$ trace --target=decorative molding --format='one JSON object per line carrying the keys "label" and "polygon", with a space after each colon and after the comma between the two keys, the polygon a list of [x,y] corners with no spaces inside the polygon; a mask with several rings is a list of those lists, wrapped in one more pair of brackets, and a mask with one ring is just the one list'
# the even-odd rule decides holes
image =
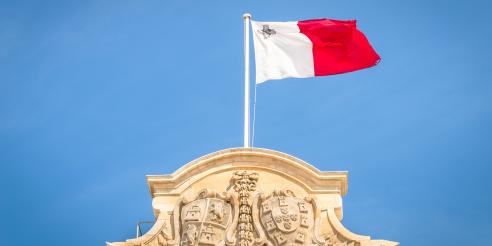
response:
{"label": "decorative molding", "polygon": [[191,184],[197,181],[215,173],[229,170],[242,169],[266,170],[272,172],[276,172],[280,175],[288,178],[299,184],[312,193],[336,193],[341,195],[345,195],[348,189],[347,183],[348,173],[345,171],[340,171],[324,172],[297,158],[277,151],[259,148],[232,148],[215,152],[204,156],[192,161],[180,168],[172,174],[168,175],[147,175],[147,180],[152,197],[156,197],[162,195],[178,195]]}

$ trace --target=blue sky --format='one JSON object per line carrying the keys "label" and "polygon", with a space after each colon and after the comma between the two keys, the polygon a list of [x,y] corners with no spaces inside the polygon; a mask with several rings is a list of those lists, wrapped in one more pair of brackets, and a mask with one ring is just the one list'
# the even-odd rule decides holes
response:
{"label": "blue sky", "polygon": [[486,1],[197,1],[4,1],[0,2],[0,234],[2,245],[104,245],[104,241],[120,241],[134,236],[137,221],[153,219],[151,202],[144,175],[170,173],[189,161],[214,151],[242,145],[243,89],[242,13],[250,12],[256,20],[281,21],[328,17],[336,19],[355,19],[382,58],[382,62],[374,68],[337,76],[272,81],[259,86],[255,145],[284,152],[298,157],[323,170],[349,170],[349,191],[344,200],[344,225],[354,232],[397,241],[405,245],[481,245],[492,232],[492,186],[490,180],[492,153],[492,106],[490,2]]}

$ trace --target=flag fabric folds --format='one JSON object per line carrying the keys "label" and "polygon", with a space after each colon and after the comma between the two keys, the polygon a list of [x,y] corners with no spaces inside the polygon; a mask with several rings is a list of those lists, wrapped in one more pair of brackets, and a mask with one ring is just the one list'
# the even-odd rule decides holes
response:
{"label": "flag fabric folds", "polygon": [[355,71],[376,65],[381,58],[374,50],[363,33],[356,28],[356,20],[345,21],[328,19],[311,20],[290,22],[262,22],[252,21],[252,26],[256,66],[256,83],[261,83],[269,80],[286,78],[290,77],[301,78],[331,75]]}

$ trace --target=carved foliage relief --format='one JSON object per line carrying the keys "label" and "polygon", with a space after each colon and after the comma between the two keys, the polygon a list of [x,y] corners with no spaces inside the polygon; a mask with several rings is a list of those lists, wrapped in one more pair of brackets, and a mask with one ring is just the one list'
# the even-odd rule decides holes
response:
{"label": "carved foliage relief", "polygon": [[258,180],[259,176],[257,172],[238,171],[233,174],[232,180],[234,183],[234,188],[235,192],[239,195],[239,219],[237,227],[237,241],[239,246],[249,246],[253,245],[255,236],[253,228],[252,205],[252,192],[256,190],[256,184]]}

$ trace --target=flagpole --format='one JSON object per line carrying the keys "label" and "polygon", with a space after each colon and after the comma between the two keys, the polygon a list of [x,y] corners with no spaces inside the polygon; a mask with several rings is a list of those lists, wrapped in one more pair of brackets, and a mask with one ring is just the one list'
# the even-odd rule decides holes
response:
{"label": "flagpole", "polygon": [[251,18],[251,14],[246,13],[243,15],[244,23],[244,80],[245,91],[244,106],[244,147],[249,149],[250,145],[250,72],[249,67],[250,63],[249,58],[249,23]]}

